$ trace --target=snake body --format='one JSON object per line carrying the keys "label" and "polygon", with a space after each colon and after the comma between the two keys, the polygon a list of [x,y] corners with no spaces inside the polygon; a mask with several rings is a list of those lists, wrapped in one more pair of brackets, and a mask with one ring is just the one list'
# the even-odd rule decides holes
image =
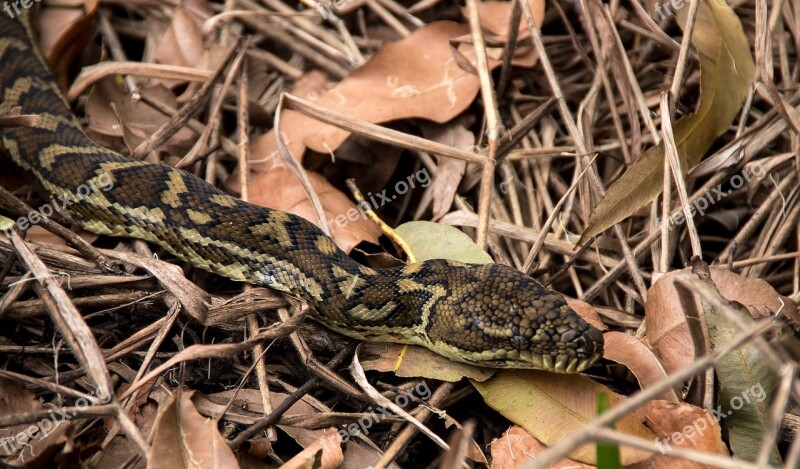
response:
{"label": "snake body", "polygon": [[473,265],[443,260],[431,260],[395,268],[376,270],[355,262],[315,225],[295,215],[246,203],[223,192],[191,174],[165,165],[132,160],[93,143],[85,134],[36,49],[28,14],[12,19],[0,13],[0,86],[3,91],[0,117],[19,105],[23,113],[40,115],[41,126],[0,129],[0,138],[6,154],[45,197],[69,201],[67,215],[87,230],[98,234],[138,238],[152,243],[199,268],[236,280],[266,286],[292,295],[308,303],[313,318],[336,332],[361,340],[417,344],[456,361],[497,368],[534,368],[566,373],[580,372],[592,365],[602,354],[603,335],[569,308],[562,295],[552,291],[511,267],[497,264]]}

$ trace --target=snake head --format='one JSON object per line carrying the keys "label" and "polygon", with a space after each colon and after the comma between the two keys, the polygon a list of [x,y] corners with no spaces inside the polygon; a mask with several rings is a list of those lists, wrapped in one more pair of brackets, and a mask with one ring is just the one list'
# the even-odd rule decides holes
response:
{"label": "snake head", "polygon": [[452,298],[441,303],[430,319],[428,338],[439,351],[457,360],[484,367],[540,369],[560,373],[576,373],[587,369],[602,356],[603,337],[601,332],[589,324],[570,308],[561,294],[547,289],[533,279],[510,267],[498,264],[470,265],[460,264],[460,279],[451,282]]}

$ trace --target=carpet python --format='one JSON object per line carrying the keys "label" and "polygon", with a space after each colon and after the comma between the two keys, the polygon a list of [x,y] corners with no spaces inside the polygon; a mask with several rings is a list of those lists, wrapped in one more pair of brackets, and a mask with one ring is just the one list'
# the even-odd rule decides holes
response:
{"label": "carpet python", "polygon": [[421,345],[452,360],[485,367],[542,369],[562,373],[582,372],[602,356],[603,336],[568,307],[562,295],[548,289],[515,269],[499,264],[473,265],[444,260],[432,260],[378,271],[354,261],[315,225],[295,215],[247,203],[225,193],[189,173],[164,165],[132,160],[95,144],[85,135],[36,48],[29,14],[25,12],[16,19],[0,13],[0,82],[3,92],[0,117],[19,105],[23,113],[41,116],[41,126],[0,129],[0,138],[6,154],[44,197],[69,200],[67,214],[84,229],[102,235],[130,237],[148,241],[197,267],[237,281],[266,286],[301,299],[309,305],[313,318],[332,330],[356,339]]}

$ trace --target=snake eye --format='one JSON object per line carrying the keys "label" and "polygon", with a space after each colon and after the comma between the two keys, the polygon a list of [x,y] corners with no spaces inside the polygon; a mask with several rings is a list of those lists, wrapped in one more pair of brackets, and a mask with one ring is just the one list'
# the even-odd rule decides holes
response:
{"label": "snake eye", "polygon": [[529,345],[529,340],[524,337],[519,335],[516,335],[512,337],[510,341],[512,346],[516,348],[521,350],[523,349],[527,349]]}

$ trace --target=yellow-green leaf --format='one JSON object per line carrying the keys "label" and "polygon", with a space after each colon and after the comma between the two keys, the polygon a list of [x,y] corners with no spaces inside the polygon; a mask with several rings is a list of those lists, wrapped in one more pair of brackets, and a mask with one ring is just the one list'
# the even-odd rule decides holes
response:
{"label": "yellow-green leaf", "polygon": [[451,382],[457,382],[465,377],[478,381],[484,381],[493,375],[496,371],[495,369],[480,367],[453,361],[419,346],[388,343],[366,343],[361,346],[360,360],[364,370],[387,372],[393,372],[400,377],[419,377]]}
{"label": "yellow-green leaf", "polygon": [[[582,375],[567,375],[531,370],[501,370],[493,377],[483,382],[472,382],[488,405],[516,424],[522,427],[541,442],[549,446],[576,431],[596,418],[596,396],[601,392],[606,394],[612,407],[625,398]],[[629,415],[617,421],[615,426],[618,431],[653,441],[655,437],[635,416]],[[638,462],[650,457],[649,452],[624,446],[621,450],[621,459],[624,466]],[[595,446],[587,443],[568,456],[572,459],[589,464],[596,464]]]}
{"label": "yellow-green leaf", "polygon": [[493,262],[490,256],[472,241],[470,237],[455,227],[425,221],[407,222],[394,229],[408,243],[418,262],[431,259],[445,259],[468,263],[484,264]]}
{"label": "yellow-green leaf", "polygon": [[[748,42],[738,18],[724,0],[701,0],[691,42],[698,51],[701,77],[700,86],[700,102],[696,111],[677,121],[674,126],[674,133],[682,170],[684,174],[698,163],[717,137],[726,132],[741,108],[752,82],[755,68]],[[629,216],[641,207],[649,203],[662,192],[664,152],[663,143],[646,150],[608,190],[594,209],[578,244],[598,234]],[[677,11],[678,24],[684,27],[689,8],[687,2],[685,7]]]}

